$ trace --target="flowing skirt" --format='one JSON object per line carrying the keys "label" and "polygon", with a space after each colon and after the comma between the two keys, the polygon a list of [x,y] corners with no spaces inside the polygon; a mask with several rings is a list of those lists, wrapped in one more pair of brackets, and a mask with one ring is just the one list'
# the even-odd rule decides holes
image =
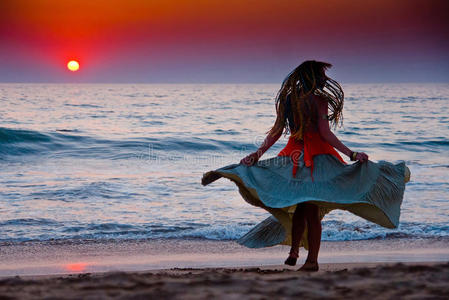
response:
{"label": "flowing skirt", "polygon": [[[257,248],[273,246],[278,244],[291,245],[291,237],[292,217],[298,203],[309,202],[318,205],[321,219],[333,209],[342,209],[387,228],[395,228],[399,225],[400,210],[406,182],[410,180],[410,172],[404,162],[393,164],[385,161],[345,164],[332,155],[322,154],[313,157],[313,181],[311,175],[310,168],[304,165],[303,155],[299,156],[296,176],[292,178],[293,162],[291,156],[280,156],[258,161],[254,166],[248,166],[241,164],[232,164],[203,174],[202,184],[207,185],[223,176],[236,184],[243,199],[250,204],[267,210],[272,216],[263,221],[238,240],[238,243],[251,248]],[[306,228],[300,245],[308,249]]]}

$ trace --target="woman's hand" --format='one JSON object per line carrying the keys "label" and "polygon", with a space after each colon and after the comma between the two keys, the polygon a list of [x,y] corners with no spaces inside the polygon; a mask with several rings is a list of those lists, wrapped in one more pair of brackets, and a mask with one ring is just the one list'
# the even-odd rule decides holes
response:
{"label": "woman's hand", "polygon": [[254,165],[265,152],[279,139],[282,134],[282,131],[278,133],[273,135],[272,134],[268,134],[265,139],[264,141],[257,151],[250,154],[241,160],[240,163],[246,165],[246,166],[250,166]]}
{"label": "woman's hand", "polygon": [[357,161],[364,162],[368,161],[368,155],[366,153],[362,152],[357,152],[357,153],[356,157],[355,157]]}
{"label": "woman's hand", "polygon": [[251,166],[255,164],[259,159],[259,155],[255,152],[250,154],[241,160],[240,163],[245,165],[247,166]]}

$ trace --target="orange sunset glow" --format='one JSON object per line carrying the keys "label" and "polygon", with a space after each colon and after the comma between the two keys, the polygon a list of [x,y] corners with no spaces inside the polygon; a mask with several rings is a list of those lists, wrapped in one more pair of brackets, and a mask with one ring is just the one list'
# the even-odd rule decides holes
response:
{"label": "orange sunset glow", "polygon": [[[311,1],[307,0],[294,1],[282,0],[238,1],[172,0],[168,1],[118,0],[99,0],[95,1],[75,0],[54,1],[1,0],[0,5],[0,81],[70,81],[74,79],[66,69],[61,71],[60,61],[68,62],[67,58],[76,57],[90,68],[76,79],[85,82],[278,82],[292,66],[309,57],[334,63],[341,80],[366,82],[383,81],[428,81],[431,74],[433,80],[445,82],[449,75],[447,71],[449,47],[447,42],[449,1],[439,0],[375,0],[366,1],[348,0]],[[45,75],[39,72],[45,65]]]}

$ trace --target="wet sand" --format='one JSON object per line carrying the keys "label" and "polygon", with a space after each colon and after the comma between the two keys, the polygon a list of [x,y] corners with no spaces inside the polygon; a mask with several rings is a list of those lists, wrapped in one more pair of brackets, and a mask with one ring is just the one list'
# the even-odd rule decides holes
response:
{"label": "wet sand", "polygon": [[[102,241],[94,240],[90,241],[60,240],[61,241],[29,242],[10,244],[0,242],[0,276],[65,274],[87,272],[93,273],[115,271],[140,271],[177,268],[253,267],[282,265],[290,248],[286,246],[278,246],[260,249],[249,249],[231,241],[191,240],[178,240]],[[449,237],[438,239],[397,239],[327,242],[322,242],[319,259],[319,263],[369,263],[392,262],[442,262],[449,261]],[[307,252],[301,248],[298,264],[305,260]]]}
{"label": "wet sand", "polygon": [[377,299],[399,298],[404,299],[449,299],[449,247],[448,238],[435,239],[398,239],[340,242],[323,242],[320,257],[320,272],[306,273],[296,271],[307,254],[302,250],[297,267],[287,267],[282,264],[288,252],[288,246],[279,246],[262,249],[247,249],[231,241],[227,242],[188,240],[116,241],[74,241],[32,242],[0,245],[0,299],[40,299],[44,298],[63,299],[147,299],[151,298],[164,299],[233,299],[308,298],[348,298],[371,297]]}

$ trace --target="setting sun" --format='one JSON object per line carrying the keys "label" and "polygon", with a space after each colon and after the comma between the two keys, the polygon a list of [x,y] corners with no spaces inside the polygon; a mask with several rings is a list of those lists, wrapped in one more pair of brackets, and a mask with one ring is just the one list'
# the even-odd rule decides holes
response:
{"label": "setting sun", "polygon": [[73,60],[72,60],[67,63],[67,67],[70,71],[74,71],[73,72],[78,70],[79,68],[79,63],[77,61]]}

